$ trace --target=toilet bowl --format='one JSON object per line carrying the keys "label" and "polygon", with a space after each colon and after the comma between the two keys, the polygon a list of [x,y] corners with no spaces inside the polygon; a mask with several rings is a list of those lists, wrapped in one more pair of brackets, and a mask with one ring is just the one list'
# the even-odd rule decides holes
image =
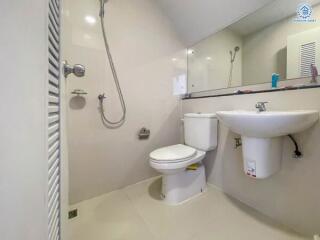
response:
{"label": "toilet bowl", "polygon": [[[210,151],[216,148],[217,144],[217,120],[214,114],[201,114],[184,114],[184,128],[185,144],[179,144],[160,148],[150,153],[150,158],[149,162],[151,167],[162,174],[162,191],[161,196],[164,202],[171,205],[175,205],[183,202],[205,191],[206,185],[205,169],[201,161],[205,158],[206,151]],[[195,163],[199,163],[196,168],[190,169],[187,167]]]}
{"label": "toilet bowl", "polygon": [[166,147],[153,151],[150,155],[150,166],[162,174],[162,190],[161,197],[166,204],[175,205],[181,203],[195,195],[204,192],[206,187],[204,167],[201,165],[195,170],[187,170],[187,167],[195,163],[201,163],[201,161],[205,156],[206,152],[181,144]]}

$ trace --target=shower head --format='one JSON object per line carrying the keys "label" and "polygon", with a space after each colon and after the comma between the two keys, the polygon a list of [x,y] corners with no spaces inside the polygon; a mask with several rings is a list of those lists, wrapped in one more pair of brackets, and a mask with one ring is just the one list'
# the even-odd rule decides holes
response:
{"label": "shower head", "polygon": [[240,49],[239,45],[238,47],[237,45],[234,49],[234,51],[231,50],[229,51],[231,59],[231,63],[232,63],[236,60],[235,59],[237,53]]}
{"label": "shower head", "polygon": [[104,10],[104,5],[110,0],[99,0],[100,4],[100,10],[99,14],[102,19],[104,16],[105,11]]}
{"label": "shower head", "polygon": [[104,7],[104,5],[110,0],[99,0],[101,8],[102,7]]}

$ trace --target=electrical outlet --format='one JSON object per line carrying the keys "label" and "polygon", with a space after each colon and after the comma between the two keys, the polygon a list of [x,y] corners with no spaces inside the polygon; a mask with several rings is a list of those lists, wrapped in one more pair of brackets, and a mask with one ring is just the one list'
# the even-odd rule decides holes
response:
{"label": "electrical outlet", "polygon": [[72,219],[78,216],[78,210],[76,209],[69,211],[68,216],[69,219]]}

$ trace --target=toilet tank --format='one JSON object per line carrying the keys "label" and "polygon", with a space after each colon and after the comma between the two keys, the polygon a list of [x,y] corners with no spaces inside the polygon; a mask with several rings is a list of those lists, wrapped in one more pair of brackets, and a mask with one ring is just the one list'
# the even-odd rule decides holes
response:
{"label": "toilet tank", "polygon": [[217,133],[218,121],[215,114],[207,113],[188,113],[184,115],[184,136],[185,144],[200,150],[207,151],[214,150],[217,146]]}

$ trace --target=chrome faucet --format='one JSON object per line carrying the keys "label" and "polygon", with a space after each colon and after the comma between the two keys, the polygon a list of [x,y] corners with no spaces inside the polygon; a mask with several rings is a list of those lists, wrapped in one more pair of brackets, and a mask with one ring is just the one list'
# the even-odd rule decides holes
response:
{"label": "chrome faucet", "polygon": [[265,112],[266,111],[266,107],[265,104],[269,102],[257,102],[255,106],[258,112]]}
{"label": "chrome faucet", "polygon": [[311,72],[312,76],[311,83],[315,83],[317,82],[317,78],[319,74],[318,75],[318,71],[316,65],[312,64],[311,65]]}

